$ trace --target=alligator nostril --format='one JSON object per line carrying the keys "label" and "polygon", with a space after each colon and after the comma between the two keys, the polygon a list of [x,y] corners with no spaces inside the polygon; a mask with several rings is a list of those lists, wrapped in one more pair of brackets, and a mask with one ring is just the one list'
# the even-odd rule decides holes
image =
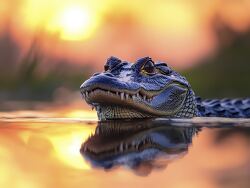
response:
{"label": "alligator nostril", "polygon": [[105,73],[105,76],[112,77],[114,77],[114,75],[110,73]]}
{"label": "alligator nostril", "polygon": [[95,73],[91,76],[96,76],[100,74],[101,73]]}

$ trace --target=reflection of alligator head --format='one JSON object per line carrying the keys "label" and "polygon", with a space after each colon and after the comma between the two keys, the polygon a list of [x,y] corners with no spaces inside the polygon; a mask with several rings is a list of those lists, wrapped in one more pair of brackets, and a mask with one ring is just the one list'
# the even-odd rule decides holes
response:
{"label": "reflection of alligator head", "polygon": [[182,156],[187,152],[189,144],[192,142],[192,136],[197,132],[197,128],[172,127],[165,124],[153,124],[151,120],[145,120],[143,121],[115,121],[99,122],[94,135],[91,136],[83,143],[80,151],[86,159],[90,161],[93,166],[108,169],[112,168],[112,167],[124,165],[129,167],[139,173],[148,174],[152,169],[165,167],[169,162]]}

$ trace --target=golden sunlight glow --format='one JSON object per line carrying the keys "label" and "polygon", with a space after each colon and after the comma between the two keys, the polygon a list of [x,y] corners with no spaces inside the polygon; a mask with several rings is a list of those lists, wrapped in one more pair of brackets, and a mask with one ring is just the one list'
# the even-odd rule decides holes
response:
{"label": "golden sunlight glow", "polygon": [[[0,13],[8,7],[11,7],[8,14],[13,22],[13,34],[22,48],[34,36],[39,36],[42,49],[46,54],[61,58],[66,58],[75,62],[86,62],[90,59],[94,62],[101,62],[92,65],[100,67],[103,59],[112,54],[130,60],[145,55],[146,51],[142,50],[141,47],[147,48],[147,53],[154,57],[171,62],[177,66],[183,68],[200,61],[198,59],[215,52],[217,43],[216,40],[215,24],[216,18],[220,18],[218,23],[225,23],[237,31],[244,32],[249,26],[249,1],[239,1],[228,2],[211,0],[200,1],[192,0],[190,1],[178,0],[173,1],[169,0],[156,2],[152,0],[146,1],[141,0],[133,1],[97,0],[86,1],[82,0],[20,0],[19,3],[9,3],[13,1],[4,0],[0,2]],[[58,39],[77,41],[85,39],[85,43],[69,43],[66,45]],[[0,17],[0,22],[5,16]],[[193,48],[189,47],[193,44]]]}
{"label": "golden sunlight glow", "polygon": [[[20,131],[18,134],[19,138],[27,145],[36,151],[40,151],[44,152],[45,149],[50,150],[49,145],[53,146],[51,152],[47,152],[52,155],[59,161],[66,165],[75,169],[81,169],[88,170],[90,167],[83,158],[80,153],[80,149],[82,144],[88,137],[93,131],[95,127],[93,126],[88,126],[84,123],[70,125],[68,124],[61,125],[56,123],[50,123],[49,125],[52,129],[52,131],[45,128],[41,129],[37,132],[35,131],[34,127],[39,127],[40,123],[35,123],[29,122],[31,123],[24,123],[24,126],[29,127],[34,131]],[[0,148],[0,157],[2,154],[7,154],[7,152]]]}
{"label": "golden sunlight glow", "polygon": [[165,28],[168,33],[175,34],[182,34],[187,31],[190,32],[195,29],[196,29],[197,23],[200,21],[198,16],[197,15],[197,7],[193,6],[188,3],[176,1],[170,1],[172,2],[165,1],[163,6],[160,6],[155,4],[151,4],[151,6],[147,9],[151,9],[155,10],[154,14],[146,14],[140,13],[141,19],[144,23],[145,24],[149,24],[152,26],[156,27],[160,27],[163,29]]}
{"label": "golden sunlight glow", "polygon": [[74,110],[65,112],[64,114],[63,112],[64,117],[73,118],[81,118],[88,119],[97,120],[97,115],[95,111],[90,111],[78,109],[76,109]]}
{"label": "golden sunlight glow", "polygon": [[52,34],[57,34],[61,39],[66,40],[82,40],[90,37],[94,32],[99,22],[98,15],[97,17],[98,11],[89,5],[84,4],[81,2],[64,1],[63,3],[60,1],[36,0],[38,1],[28,0],[24,5],[22,11],[26,25],[31,29],[42,29]]}
{"label": "golden sunlight glow", "polygon": [[76,132],[66,135],[68,134],[57,136],[59,137],[51,137],[50,140],[54,146],[56,152],[56,156],[63,162],[68,165],[78,169],[83,169],[87,170],[90,169],[89,165],[87,164],[86,163],[83,158],[79,153],[80,148],[83,141],[87,139],[88,136],[90,131],[88,130],[83,130],[85,131]]}
{"label": "golden sunlight glow", "polygon": [[80,40],[89,37],[90,35],[93,31],[93,28],[92,21],[93,23],[92,16],[89,10],[85,8],[77,6],[73,6],[71,7],[67,7],[66,9],[59,13],[58,21],[57,26],[60,31],[60,35],[62,39],[69,40]]}

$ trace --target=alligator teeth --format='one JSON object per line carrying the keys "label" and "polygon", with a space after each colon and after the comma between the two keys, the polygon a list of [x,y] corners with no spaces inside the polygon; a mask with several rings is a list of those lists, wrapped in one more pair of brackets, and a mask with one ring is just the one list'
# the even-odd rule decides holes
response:
{"label": "alligator teeth", "polygon": [[139,147],[139,143],[134,147],[138,150]]}
{"label": "alligator teeth", "polygon": [[132,95],[132,99],[135,100],[136,98],[136,96],[134,95]]}
{"label": "alligator teeth", "polygon": [[128,144],[125,144],[125,148],[127,151],[128,147]]}
{"label": "alligator teeth", "polygon": [[132,141],[132,146],[136,145],[136,142],[134,141]]}
{"label": "alligator teeth", "polygon": [[[114,95],[119,96],[120,99],[122,100],[126,99],[127,100],[132,99],[134,101],[139,100],[137,99],[142,100],[148,102],[148,103],[152,101],[153,99],[154,98],[146,95],[143,95],[138,92],[135,94],[131,94],[123,92],[115,91],[106,90],[106,93],[107,95],[116,96]],[[84,99],[85,99],[91,95],[96,94],[101,90],[97,89],[94,89],[96,90],[88,91],[83,91],[81,92],[83,100]]]}
{"label": "alligator teeth", "polygon": [[123,152],[123,143],[121,143],[119,148],[120,152]]}
{"label": "alligator teeth", "polygon": [[95,133],[97,135],[99,135],[100,131],[100,129],[101,128],[97,127]]}
{"label": "alligator teeth", "polygon": [[83,147],[83,151],[86,152],[87,150],[87,146],[85,144]]}
{"label": "alligator teeth", "polygon": [[85,98],[85,94],[86,93],[82,92],[82,98]]}
{"label": "alligator teeth", "polygon": [[124,98],[124,92],[122,92],[121,95],[121,100],[125,99]]}

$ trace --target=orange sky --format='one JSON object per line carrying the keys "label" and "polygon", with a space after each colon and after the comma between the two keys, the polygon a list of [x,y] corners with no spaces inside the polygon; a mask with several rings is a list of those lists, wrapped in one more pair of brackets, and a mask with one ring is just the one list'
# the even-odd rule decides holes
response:
{"label": "orange sky", "polygon": [[241,32],[249,28],[250,20],[250,1],[245,0],[239,1],[191,0],[187,1],[179,0],[172,1],[154,0],[121,1],[111,0],[93,0],[89,1],[77,0],[2,0],[0,3],[0,14],[3,15],[0,19],[0,33],[5,31],[7,23],[11,34],[25,53],[34,37],[39,38],[39,42],[46,55],[60,58],[64,58],[71,62],[90,63],[95,62],[97,67],[102,67],[103,63],[108,56],[114,55],[130,61],[133,61],[139,57],[144,56],[150,56],[157,60],[164,60],[177,67],[187,67],[196,61],[205,56],[212,54],[218,45],[212,24],[212,20],[217,19],[221,20],[237,31]]}

